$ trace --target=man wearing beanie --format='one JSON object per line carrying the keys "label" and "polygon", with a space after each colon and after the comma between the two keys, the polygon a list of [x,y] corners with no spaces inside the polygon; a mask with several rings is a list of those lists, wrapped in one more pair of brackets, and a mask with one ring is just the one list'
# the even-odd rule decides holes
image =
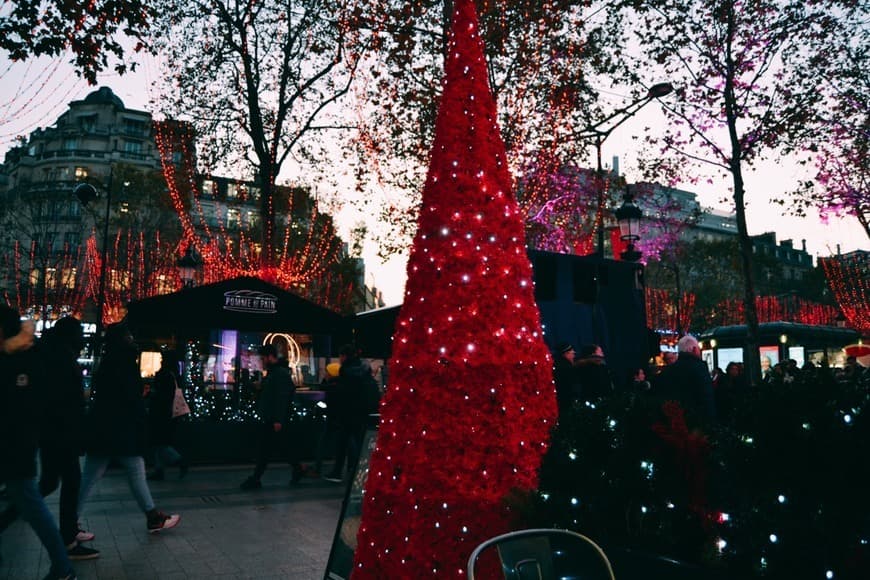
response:
{"label": "man wearing beanie", "polygon": [[0,305],[0,380],[0,439],[3,443],[0,447],[0,479],[5,480],[10,501],[34,531],[47,551],[51,562],[49,578],[71,580],[75,577],[66,549],[54,519],[45,504],[36,484],[36,453],[39,441],[41,417],[39,401],[40,395],[40,382],[36,371],[39,367],[33,348],[33,325],[29,322],[22,325],[18,312],[5,305]]}

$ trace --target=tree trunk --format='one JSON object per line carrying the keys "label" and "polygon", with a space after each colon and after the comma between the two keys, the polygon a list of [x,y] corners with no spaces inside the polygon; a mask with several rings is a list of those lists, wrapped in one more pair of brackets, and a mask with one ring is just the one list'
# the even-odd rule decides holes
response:
{"label": "tree trunk", "polygon": [[729,164],[733,180],[733,194],[737,223],[741,263],[744,275],[744,311],[747,330],[744,348],[744,361],[751,386],[758,386],[761,382],[761,370],[760,366],[758,318],[755,301],[755,293],[753,269],[753,246],[747,230],[744,195],[745,191],[741,162],[742,158],[741,144],[737,131],[737,104],[735,96],[734,81],[737,73],[733,53],[734,48],[731,43],[736,27],[734,20],[736,7],[731,3],[728,10],[728,41],[726,49],[727,68],[724,94],[726,115],[731,148]]}

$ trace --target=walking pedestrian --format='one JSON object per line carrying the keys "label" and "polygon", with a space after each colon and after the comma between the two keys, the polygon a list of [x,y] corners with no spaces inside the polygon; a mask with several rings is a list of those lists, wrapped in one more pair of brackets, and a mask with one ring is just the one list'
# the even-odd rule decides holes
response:
{"label": "walking pedestrian", "polygon": [[341,364],[334,398],[335,416],[338,429],[335,452],[335,462],[331,471],[323,478],[329,481],[340,483],[343,479],[345,460],[349,469],[352,473],[358,460],[364,432],[370,420],[370,415],[377,413],[380,394],[378,386],[372,375],[370,366],[362,361],[354,345],[346,345],[339,351]]}
{"label": "walking pedestrian", "polygon": [[149,395],[150,401],[148,417],[149,429],[149,439],[154,450],[155,460],[155,469],[147,476],[149,481],[162,481],[165,477],[165,469],[169,466],[179,466],[179,480],[187,475],[188,467],[187,461],[173,446],[173,442],[177,424],[182,416],[175,417],[173,412],[176,396],[176,391],[179,387],[178,374],[178,355],[172,351],[163,351],[161,355],[161,366],[155,375]]}
{"label": "walking pedestrian", "polygon": [[48,579],[72,580],[76,577],[60,532],[38,489],[36,478],[36,454],[39,440],[42,409],[40,400],[43,395],[44,384],[38,370],[43,368],[34,351],[33,325],[29,322],[22,324],[18,312],[8,306],[0,304],[0,424],[0,480],[5,481],[8,499],[22,517],[31,527],[48,553],[51,564]]}
{"label": "walking pedestrian", "polygon": [[147,530],[151,533],[175,527],[181,521],[178,514],[167,515],[156,508],[146,481],[144,455],[146,448],[146,415],[143,397],[143,387],[137,361],[138,352],[131,333],[124,323],[116,323],[106,329],[103,356],[93,377],[93,401],[89,421],[91,430],[79,499],[79,514],[81,514],[94,485],[103,477],[112,459],[117,460],[126,471],[129,487],[139,507],[145,513]]}
{"label": "walking pedestrian", "polygon": [[295,386],[286,365],[280,363],[277,349],[273,343],[260,346],[259,353],[263,367],[266,373],[260,384],[256,404],[256,408],[260,423],[258,427],[258,448],[254,473],[241,483],[241,489],[252,490],[262,488],[261,479],[272,455],[276,450],[287,456],[292,469],[291,483],[297,483],[303,475],[302,465],[288,455],[288,432],[291,406],[295,392]]}
{"label": "walking pedestrian", "polygon": [[[99,557],[99,551],[80,544],[93,539],[94,535],[79,529],[77,518],[77,508],[81,477],[79,458],[82,454],[84,402],[81,368],[77,360],[83,344],[83,334],[80,321],[73,317],[63,317],[53,326],[44,332],[36,347],[36,352],[44,370],[43,395],[40,399],[44,410],[40,432],[40,466],[39,491],[43,497],[51,494],[60,486],[60,532],[70,560],[92,559]],[[18,511],[11,505],[0,517],[0,529],[4,528],[18,517]]]}

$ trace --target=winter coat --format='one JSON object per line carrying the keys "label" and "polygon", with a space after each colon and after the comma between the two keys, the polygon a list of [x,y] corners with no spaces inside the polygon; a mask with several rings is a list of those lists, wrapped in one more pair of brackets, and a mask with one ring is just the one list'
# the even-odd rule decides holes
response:
{"label": "winter coat", "polygon": [[85,405],[83,391],[82,371],[77,359],[78,353],[75,348],[65,343],[48,332],[39,344],[39,352],[45,367],[45,388],[44,405],[45,411],[41,436],[41,445],[78,454],[82,453],[84,442],[84,415]]}
{"label": "winter coat", "polygon": [[290,417],[290,408],[295,392],[295,387],[287,367],[280,364],[274,364],[267,369],[268,373],[263,379],[261,385],[261,390],[258,396],[256,406],[257,412],[262,422],[267,424],[278,423],[286,425]]}
{"label": "winter coat", "polygon": [[582,396],[582,400],[592,402],[613,395],[613,385],[609,369],[605,364],[601,363],[594,359],[587,358],[585,359],[578,359],[575,363],[575,370],[577,374],[577,379],[580,385],[580,391]]}
{"label": "winter coat", "polygon": [[563,413],[570,409],[574,402],[581,399],[581,391],[576,369],[569,360],[560,355],[557,355],[554,362],[554,378],[559,411]]}
{"label": "winter coat", "polygon": [[36,453],[38,446],[42,412],[41,401],[43,384],[39,369],[44,368],[39,362],[36,349],[32,347],[33,341],[32,326],[24,326],[21,333],[3,342],[0,352],[0,480],[32,478],[36,476]]}
{"label": "winter coat", "polygon": [[89,418],[90,439],[86,449],[89,454],[104,456],[142,456],[146,450],[146,412],[143,397],[143,387],[136,359],[135,347],[131,345],[106,353],[93,377],[93,401]]}
{"label": "winter coat", "polygon": [[340,369],[334,399],[336,421],[340,424],[352,428],[361,428],[368,424],[370,414],[378,413],[378,406],[380,399],[380,391],[376,382],[371,374],[371,368],[360,359],[354,358],[345,360]]}
{"label": "winter coat", "polygon": [[159,446],[172,444],[176,421],[172,416],[176,386],[178,385],[176,375],[170,370],[162,368],[155,374],[149,396],[148,422],[149,432],[149,440],[152,445]]}
{"label": "winter coat", "polygon": [[712,381],[707,365],[704,361],[687,353],[680,353],[676,362],[665,367],[653,381],[653,394],[662,401],[671,400],[677,401],[686,412],[706,422],[710,422],[716,420],[716,414]]}

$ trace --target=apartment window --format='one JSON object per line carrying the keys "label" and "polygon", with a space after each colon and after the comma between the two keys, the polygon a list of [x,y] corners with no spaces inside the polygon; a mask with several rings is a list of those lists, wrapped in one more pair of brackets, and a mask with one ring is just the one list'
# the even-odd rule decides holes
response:
{"label": "apartment window", "polygon": [[68,138],[63,141],[63,149],[66,151],[72,151],[77,149],[77,139],[73,138]]}
{"label": "apartment window", "polygon": [[227,227],[232,228],[238,228],[240,224],[240,214],[239,210],[234,208],[230,208],[227,212]]}
{"label": "apartment window", "polygon": [[79,232],[65,232],[64,237],[64,244],[71,248],[79,247],[81,240]]}
{"label": "apartment window", "polygon": [[257,187],[250,187],[248,190],[250,200],[259,200],[260,198],[260,189]]}
{"label": "apartment window", "polygon": [[97,115],[95,114],[93,115],[83,116],[79,118],[79,123],[81,128],[85,131],[92,131],[95,129],[97,121]]}
{"label": "apartment window", "polygon": [[213,196],[215,192],[215,182],[208,179],[204,179],[202,183],[202,195]]}
{"label": "apartment window", "polygon": [[128,202],[122,202],[120,205],[119,211],[124,214],[129,213],[130,209],[129,204]]}
{"label": "apartment window", "polygon": [[56,268],[46,268],[45,277],[45,286],[48,288],[54,288],[57,284],[57,272]]}
{"label": "apartment window", "polygon": [[227,199],[234,199],[238,197],[238,184],[231,182],[227,184]]}
{"label": "apartment window", "polygon": [[127,133],[132,134],[145,135],[145,123],[139,120],[129,119],[124,119],[124,129]]}
{"label": "apartment window", "polygon": [[75,172],[74,172],[76,180],[83,180],[89,176],[89,169],[85,167],[75,167]]}
{"label": "apartment window", "polygon": [[125,140],[124,143],[124,151],[127,153],[137,154],[141,154],[142,150],[142,143],[137,141],[133,141]]}
{"label": "apartment window", "polygon": [[53,250],[57,250],[56,243],[57,237],[57,232],[49,231],[44,234],[44,243],[46,249],[50,248]]}
{"label": "apartment window", "polygon": [[68,202],[67,209],[67,215],[72,218],[76,218],[80,217],[81,213],[81,204],[77,201]]}
{"label": "apartment window", "polygon": [[62,276],[61,283],[64,288],[69,289],[75,289],[76,285],[76,276],[77,272],[76,268],[64,268],[61,275]]}

